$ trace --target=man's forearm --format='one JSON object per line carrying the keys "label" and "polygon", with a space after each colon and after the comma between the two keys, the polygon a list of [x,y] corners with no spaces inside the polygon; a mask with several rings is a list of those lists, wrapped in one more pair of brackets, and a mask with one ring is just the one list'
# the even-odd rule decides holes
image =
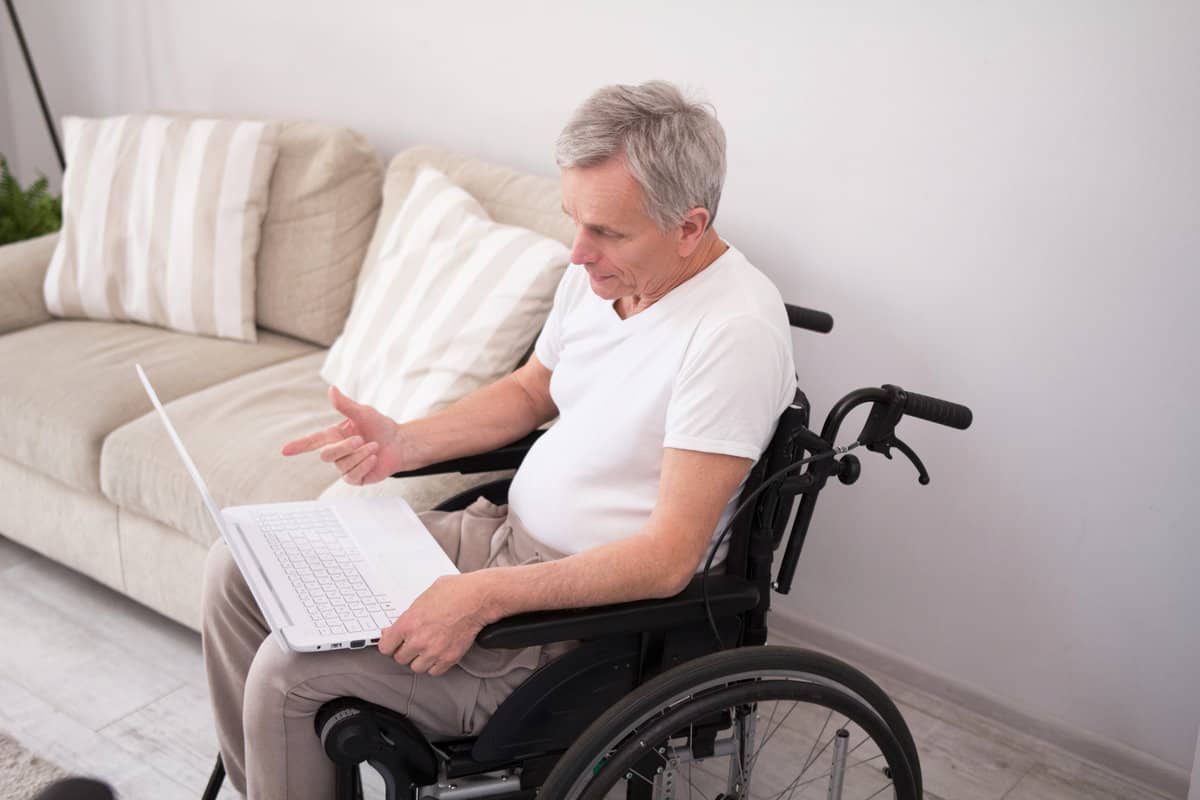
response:
{"label": "man's forearm", "polygon": [[420,419],[399,424],[397,434],[411,460],[408,468],[417,468],[442,461],[489,451],[518,439],[558,415],[540,386],[530,386],[529,376],[515,373],[478,390],[443,410]]}
{"label": "man's forearm", "polygon": [[753,464],[748,458],[665,447],[658,504],[644,528],[635,535],[605,544],[559,560],[530,565],[484,570],[468,574],[479,582],[483,601],[478,610],[488,622],[528,611],[583,607],[677,595],[688,584],[710,544],[712,534],[728,502]]}
{"label": "man's forearm", "polygon": [[529,565],[483,570],[472,574],[485,583],[486,604],[482,612],[489,623],[510,616],[531,611],[586,607],[653,598],[670,597],[682,590],[694,574],[701,555],[675,552],[647,534],[641,534],[561,559]]}

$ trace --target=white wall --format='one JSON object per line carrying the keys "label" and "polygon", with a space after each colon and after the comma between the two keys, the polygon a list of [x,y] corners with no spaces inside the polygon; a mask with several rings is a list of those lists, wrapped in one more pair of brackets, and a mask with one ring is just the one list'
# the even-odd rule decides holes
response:
{"label": "white wall", "polygon": [[8,74],[8,54],[17,50],[16,40],[5,18],[0,26],[0,111],[5,112],[0,114],[0,154],[7,158],[10,169],[15,169],[21,160],[15,148],[15,135],[13,130],[12,117],[8,110],[15,107],[10,97],[8,85],[11,79]]}
{"label": "white wall", "polygon": [[[730,173],[717,227],[774,278],[789,301],[830,310],[838,321],[832,337],[796,337],[802,382],[821,411],[846,389],[888,382],[970,404],[977,424],[965,434],[908,421],[900,428],[933,472],[933,485],[922,489],[908,465],[869,457],[859,486],[831,489],[819,510],[794,594],[781,604],[1023,708],[1146,752],[1188,774],[1200,712],[1196,515],[1197,429],[1192,404],[1199,393],[1193,308],[1199,295],[1200,119],[1194,82],[1200,71],[1197,8],[1184,2],[806,3],[477,3],[346,3],[20,0],[19,4],[55,112],[97,115],[156,107],[314,118],[358,127],[387,155],[408,144],[430,140],[526,169],[552,175],[551,142],[571,108],[598,84],[664,77],[703,88],[728,128]],[[38,159],[40,123],[32,105],[12,108],[26,170]],[[5,50],[10,85],[19,76]]]}

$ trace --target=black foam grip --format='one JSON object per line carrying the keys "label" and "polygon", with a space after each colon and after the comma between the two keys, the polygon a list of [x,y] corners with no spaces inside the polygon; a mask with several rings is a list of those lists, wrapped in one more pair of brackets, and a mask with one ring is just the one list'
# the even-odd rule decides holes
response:
{"label": "black foam grip", "polygon": [[970,409],[962,405],[932,397],[910,392],[908,392],[904,412],[910,416],[961,430],[967,429],[972,423],[973,415]]}
{"label": "black foam grip", "polygon": [[801,328],[820,333],[829,333],[833,327],[833,319],[831,315],[825,312],[792,305],[785,303],[789,324],[793,327]]}

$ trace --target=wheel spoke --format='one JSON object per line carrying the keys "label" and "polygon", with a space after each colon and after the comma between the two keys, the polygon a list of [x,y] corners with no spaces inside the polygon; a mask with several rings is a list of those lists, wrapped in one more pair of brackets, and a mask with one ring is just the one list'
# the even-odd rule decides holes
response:
{"label": "wheel spoke", "polygon": [[[829,739],[822,741],[824,733],[830,730],[833,712],[829,712],[825,717],[818,735],[805,758],[799,774],[793,776],[783,788],[773,789],[768,786],[759,787],[766,792],[775,794],[721,795],[731,797],[768,797],[772,800],[783,800],[793,797],[807,786],[832,776],[832,770],[828,769],[815,775],[809,774],[813,765],[827,752],[837,736],[836,731],[852,724],[848,718],[837,726]],[[748,769],[744,768],[739,755],[738,745],[734,742],[728,758],[737,759],[737,768],[732,771],[721,770],[714,761],[709,768],[702,758],[699,773],[701,780],[697,781],[689,763],[689,791],[704,792],[702,787],[723,786],[725,791],[732,792],[735,788],[722,778],[722,774],[736,775],[742,787],[746,786],[747,775],[753,775],[752,769],[766,751],[767,740],[780,730],[781,725],[774,725],[758,744]],[[881,752],[848,763],[845,767],[845,774],[884,758]],[[847,755],[857,752],[867,743],[873,741],[869,734],[864,734],[862,738],[847,751]],[[773,722],[778,715],[779,704],[775,704],[769,720]],[[793,703],[788,715],[798,707],[799,703]],[[860,790],[865,791],[867,786],[859,786]],[[668,760],[659,754],[664,763]],[[871,797],[879,795],[877,790]],[[789,718],[785,716],[780,723]]]}
{"label": "wheel spoke", "polygon": [[[805,777],[809,769],[829,747],[836,737],[836,732],[818,751],[817,746],[821,740],[816,740],[799,774],[792,778],[789,783],[775,794],[769,800],[780,800],[793,797],[796,792],[811,784],[831,777],[833,770],[827,770],[815,775]],[[845,771],[849,773],[856,768],[884,758],[882,752],[871,756],[854,761],[846,766]],[[847,752],[852,754],[872,739],[867,735]],[[818,736],[822,735],[828,728],[828,716]],[[761,745],[757,750],[755,758],[757,760],[764,750]],[[715,778],[719,776],[708,770],[709,775]],[[878,790],[871,797],[878,796]],[[848,719],[840,728],[849,723]],[[730,757],[736,757],[736,752]]]}
{"label": "wheel spoke", "polygon": [[[803,773],[795,778],[777,794],[769,800],[781,800],[787,792],[789,798],[799,789],[821,780],[832,776],[832,770],[827,770],[823,773],[801,780]],[[856,767],[883,757],[881,754],[854,763],[846,767],[847,772]],[[867,800],[878,795],[882,789],[873,793]],[[889,781],[883,788],[893,784]]]}
{"label": "wheel spoke", "polygon": [[878,790],[863,800],[871,800],[881,794],[885,790],[893,786],[893,782],[889,782],[882,787]]}
{"label": "wheel spoke", "polygon": [[820,754],[813,754],[824,733],[833,714],[832,708],[827,715],[820,731],[815,739],[809,753],[804,762],[802,772],[808,768]]}
{"label": "wheel spoke", "polygon": [[[765,747],[795,710],[799,706],[799,702],[793,702],[791,708],[775,727],[769,731],[767,736],[763,740],[757,747],[755,752],[751,759],[747,768],[749,772],[753,773],[753,768],[759,756]],[[830,715],[833,715],[831,710]]]}
{"label": "wheel spoke", "polygon": [[643,775],[637,770],[631,767],[628,772],[640,778],[649,785],[653,786],[653,780],[647,778]]}
{"label": "wheel spoke", "polygon": [[865,701],[854,683],[847,687],[812,680],[807,672],[794,680],[779,674],[752,681],[734,679],[723,685],[692,683],[700,689],[672,696],[666,693],[656,712],[647,704],[616,739],[607,733],[595,737],[594,752],[608,753],[604,760],[581,759],[584,764],[609,763],[604,768],[587,766],[574,786],[586,786],[583,798],[611,800],[619,792],[643,792],[635,786],[653,787],[654,793],[695,800],[804,800],[824,794],[824,783],[843,785],[845,800],[880,800],[892,790],[900,800],[914,800],[914,780],[905,758],[908,754],[894,731],[907,732],[894,710],[871,700],[879,694],[867,691]]}
{"label": "wheel spoke", "polygon": [[703,800],[708,800],[708,797],[703,790],[699,789],[695,784],[692,777],[692,766],[689,762],[688,770],[689,798],[691,798],[694,790],[699,791]]}
{"label": "wheel spoke", "polygon": [[[837,728],[834,733],[828,741],[812,756],[810,751],[811,758],[807,760],[801,770],[801,775],[821,757],[828,748],[832,745],[836,738],[837,734]],[[826,726],[823,726],[819,736],[823,734]],[[819,737],[814,743],[813,747],[815,748],[819,741]]]}

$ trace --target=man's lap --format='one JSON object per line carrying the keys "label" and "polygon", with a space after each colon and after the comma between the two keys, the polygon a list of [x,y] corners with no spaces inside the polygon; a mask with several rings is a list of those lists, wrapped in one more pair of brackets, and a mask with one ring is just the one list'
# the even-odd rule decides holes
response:
{"label": "man's lap", "polygon": [[[566,649],[559,647],[503,651],[472,647],[459,665],[438,677],[415,673],[372,648],[314,653],[285,652],[268,635],[257,650],[247,676],[244,718],[248,721],[273,712],[312,714],[327,700],[351,695],[404,713],[430,736],[452,737],[474,735],[508,694],[541,664]],[[513,532],[505,509],[482,499],[465,510],[456,512],[424,512],[420,518],[461,571],[515,564],[514,552],[524,549],[511,547]],[[224,543],[219,540],[210,556],[209,569],[227,597],[249,598],[248,590]]]}

